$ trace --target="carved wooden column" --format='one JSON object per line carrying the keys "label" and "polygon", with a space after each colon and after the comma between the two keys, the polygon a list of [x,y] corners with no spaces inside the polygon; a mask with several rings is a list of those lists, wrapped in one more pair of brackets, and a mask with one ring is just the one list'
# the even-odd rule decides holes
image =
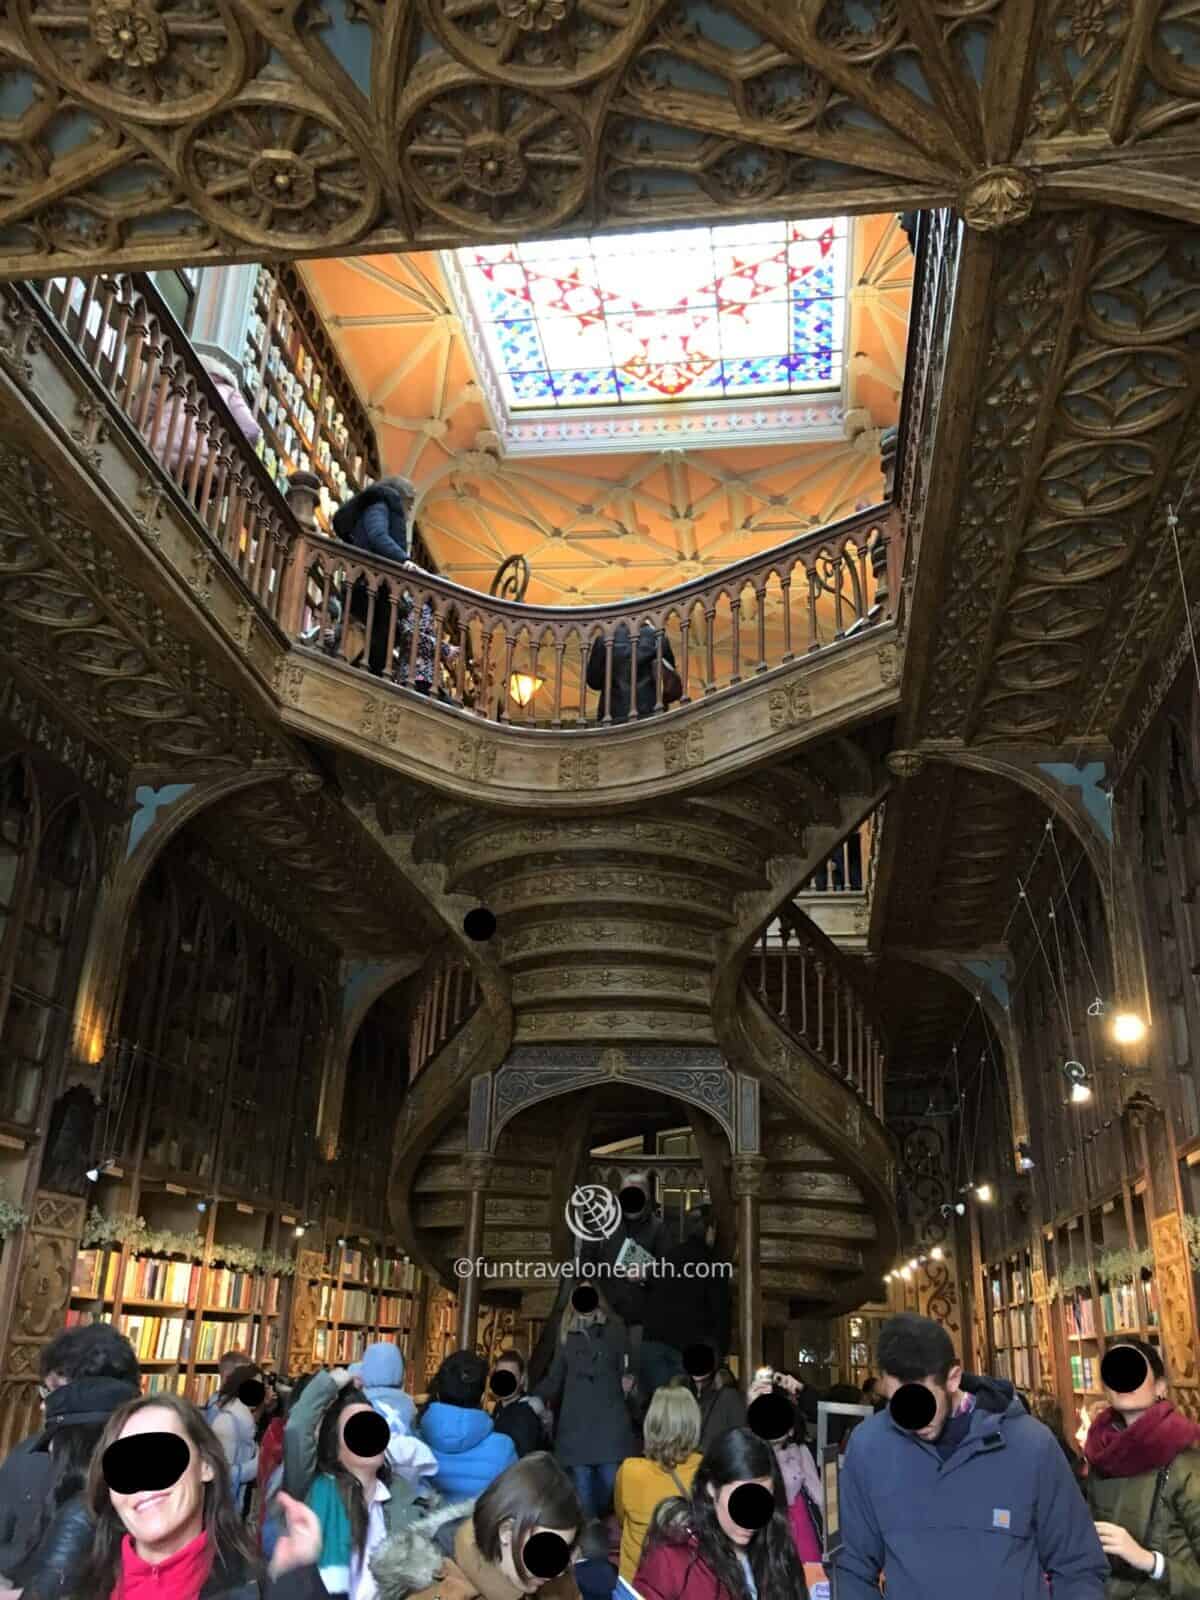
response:
{"label": "carved wooden column", "polygon": [[310,1371],[313,1363],[313,1348],[315,1328],[318,1318],[318,1283],[323,1269],[323,1252],[311,1250],[298,1250],[296,1259],[285,1345],[287,1350],[287,1371],[294,1374]]}
{"label": "carved wooden column", "polygon": [[760,1362],[762,1349],[762,1285],[759,1249],[760,1227],[760,1202],[765,1178],[766,1160],[759,1155],[738,1155],[733,1160],[733,1179],[737,1210],[737,1267],[738,1299],[737,1340],[741,1366],[740,1373],[743,1388],[751,1381],[754,1369]]}
{"label": "carved wooden column", "polygon": [[[483,1254],[486,1197],[493,1166],[493,1157],[480,1153],[467,1153],[464,1165],[468,1185],[466,1219],[461,1251],[462,1258],[474,1266]],[[480,1277],[473,1271],[460,1280],[458,1338],[459,1348],[474,1350],[476,1343],[481,1290]]]}
{"label": "carved wooden column", "polygon": [[[61,1329],[69,1302],[74,1261],[85,1218],[85,1200],[41,1189],[34,1195],[29,1222],[20,1241],[21,1254],[11,1321],[0,1381],[0,1453],[7,1453],[14,1443],[40,1426],[40,1406],[37,1392],[38,1358],[42,1346]],[[15,1235],[8,1248],[18,1243]]]}

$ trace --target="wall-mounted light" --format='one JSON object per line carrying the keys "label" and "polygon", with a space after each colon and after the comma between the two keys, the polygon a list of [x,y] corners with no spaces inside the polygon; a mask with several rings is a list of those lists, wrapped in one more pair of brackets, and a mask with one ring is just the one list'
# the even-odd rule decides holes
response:
{"label": "wall-mounted light", "polygon": [[509,692],[512,699],[521,707],[527,707],[535,695],[544,684],[544,679],[530,675],[514,673],[510,677]]}
{"label": "wall-mounted light", "polygon": [[984,1182],[975,1186],[974,1191],[975,1198],[981,1203],[986,1204],[990,1204],[993,1199],[993,1190],[990,1183]]}
{"label": "wall-mounted light", "polygon": [[1086,1067],[1079,1060],[1069,1059],[1063,1063],[1062,1071],[1069,1088],[1069,1102],[1076,1105],[1087,1104],[1093,1098]]}
{"label": "wall-mounted light", "polygon": [[294,1236],[297,1238],[301,1238],[305,1235],[306,1229],[304,1224],[300,1223],[295,1226],[294,1231]]}
{"label": "wall-mounted light", "polygon": [[932,1260],[939,1261],[943,1261],[945,1253],[943,1249],[940,1245],[936,1245],[931,1248],[930,1255]]}
{"label": "wall-mounted light", "polygon": [[1036,1165],[1029,1142],[1022,1141],[1017,1144],[1017,1167],[1021,1172],[1026,1173],[1033,1171]]}
{"label": "wall-mounted light", "polygon": [[88,1182],[94,1184],[99,1181],[101,1174],[99,1167],[93,1166],[86,1169],[85,1176]]}
{"label": "wall-mounted light", "polygon": [[1111,1036],[1116,1043],[1122,1045],[1134,1045],[1142,1042],[1147,1032],[1147,1025],[1143,1018],[1133,1012],[1121,1011],[1114,1016],[1111,1027]]}
{"label": "wall-mounted light", "polygon": [[910,1281],[913,1275],[911,1267],[905,1266],[900,1270],[900,1276],[906,1281]]}
{"label": "wall-mounted light", "polygon": [[907,1264],[909,1270],[913,1271],[917,1270],[919,1263],[918,1259],[914,1257],[909,1260]]}
{"label": "wall-mounted light", "polygon": [[205,1200],[196,1201],[196,1208],[197,1212],[203,1214],[207,1212],[208,1204]]}

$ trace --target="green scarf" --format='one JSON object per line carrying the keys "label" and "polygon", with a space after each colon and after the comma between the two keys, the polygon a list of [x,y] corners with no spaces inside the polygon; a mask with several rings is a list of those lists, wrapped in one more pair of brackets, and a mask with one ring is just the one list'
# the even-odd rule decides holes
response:
{"label": "green scarf", "polygon": [[322,1546],[318,1562],[321,1579],[329,1595],[348,1595],[350,1585],[351,1533],[350,1521],[336,1479],[326,1472],[316,1475],[306,1498],[306,1504],[316,1515],[322,1528]]}

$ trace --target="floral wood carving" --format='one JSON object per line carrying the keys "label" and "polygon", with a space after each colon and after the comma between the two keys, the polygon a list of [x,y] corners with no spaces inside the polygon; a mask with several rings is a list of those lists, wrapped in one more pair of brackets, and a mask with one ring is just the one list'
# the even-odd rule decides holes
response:
{"label": "floral wood carving", "polygon": [[1028,173],[1014,167],[996,167],[976,176],[964,190],[959,202],[959,209],[967,225],[983,233],[1025,222],[1032,212],[1035,198],[1035,183]]}

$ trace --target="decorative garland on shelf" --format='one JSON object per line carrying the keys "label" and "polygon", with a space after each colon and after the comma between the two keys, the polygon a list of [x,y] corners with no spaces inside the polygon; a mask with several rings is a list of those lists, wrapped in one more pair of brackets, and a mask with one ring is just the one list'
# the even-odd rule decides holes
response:
{"label": "decorative garland on shelf", "polygon": [[[107,1216],[94,1206],[84,1227],[81,1244],[85,1248],[101,1245],[121,1245],[136,1255],[182,1256],[199,1264],[206,1259],[204,1242],[198,1234],[183,1234],[168,1230],[152,1229],[142,1217],[129,1214]],[[274,1252],[236,1244],[216,1245],[207,1257],[209,1266],[223,1266],[232,1270],[283,1276],[294,1275],[295,1263],[291,1258]]]}
{"label": "decorative garland on shelf", "polygon": [[1067,1295],[1082,1289],[1090,1289],[1090,1272],[1087,1266],[1073,1263],[1068,1263],[1060,1269],[1057,1282],[1063,1294]]}
{"label": "decorative garland on shelf", "polygon": [[1138,1279],[1144,1271],[1152,1271],[1154,1266],[1154,1255],[1151,1249],[1134,1250],[1129,1248],[1104,1253],[1096,1261],[1096,1275],[1099,1280],[1109,1283],[1131,1283]]}
{"label": "decorative garland on shelf", "polygon": [[28,1214],[4,1196],[0,1196],[0,1241],[27,1224],[30,1220]]}

